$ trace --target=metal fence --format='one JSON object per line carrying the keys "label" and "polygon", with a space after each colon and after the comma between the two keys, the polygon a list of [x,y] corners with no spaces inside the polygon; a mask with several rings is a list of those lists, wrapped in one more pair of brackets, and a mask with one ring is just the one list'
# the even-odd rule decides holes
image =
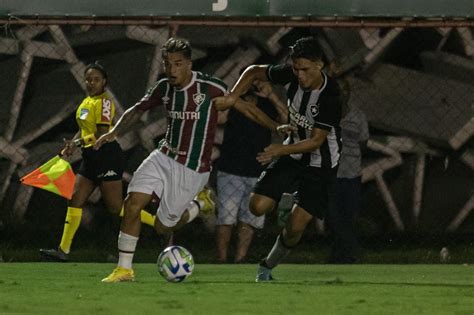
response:
{"label": "metal fence", "polygon": [[[431,23],[427,26],[405,22],[391,25],[389,20],[382,23],[344,25],[329,21],[320,25],[297,23],[239,23],[179,23],[156,25],[134,21],[92,23],[66,20],[54,20],[55,24],[4,24],[0,34],[0,214],[0,228],[8,240],[21,239],[15,231],[33,235],[54,231],[57,239],[67,203],[57,196],[19,184],[19,178],[46,161],[62,148],[62,138],[70,138],[78,130],[74,120],[75,109],[85,96],[83,70],[87,63],[99,60],[109,72],[108,92],[115,98],[119,114],[134,104],[157,79],[162,69],[160,47],[171,35],[189,39],[193,47],[194,69],[222,78],[230,87],[234,84],[242,68],[248,64],[284,63],[289,45],[302,36],[313,36],[317,38],[327,63],[335,59],[350,84],[352,92],[350,102],[365,112],[370,128],[370,139],[363,157],[362,182],[362,207],[358,222],[359,233],[376,244],[383,235],[420,234],[429,237],[448,234],[461,241],[474,231],[474,215],[470,214],[474,207],[474,150],[472,138],[474,131],[474,34],[472,26],[464,23]],[[135,128],[119,141],[127,157],[127,172],[124,177],[125,184],[130,179],[135,169],[165,133],[165,121],[162,111],[150,112]],[[94,228],[95,211],[101,208],[100,193],[96,190],[89,200],[82,226]],[[274,235],[276,220],[269,219],[262,233]],[[202,218],[211,234],[215,232],[213,216]],[[308,233],[324,234],[323,225],[320,221]],[[217,159],[223,135],[219,132],[215,153]],[[77,168],[80,157],[79,153],[71,158],[72,165]],[[289,206],[285,200],[280,207]]]}

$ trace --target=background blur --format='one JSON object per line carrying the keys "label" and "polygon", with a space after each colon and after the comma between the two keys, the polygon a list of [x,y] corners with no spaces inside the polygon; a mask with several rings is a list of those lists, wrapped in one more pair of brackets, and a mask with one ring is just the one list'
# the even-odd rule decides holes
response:
{"label": "background blur", "polygon": [[[47,192],[20,184],[18,179],[60,152],[63,138],[71,138],[78,129],[73,114],[85,95],[83,71],[86,64],[99,60],[109,73],[108,89],[115,99],[120,114],[135,103],[161,74],[160,46],[171,36],[187,38],[193,46],[194,69],[222,78],[231,88],[243,66],[256,63],[285,63],[290,44],[304,35],[317,38],[327,63],[336,60],[349,81],[352,91],[350,102],[358,106],[367,116],[370,128],[369,149],[363,157],[363,200],[358,229],[365,252],[362,262],[439,262],[439,250],[445,246],[451,249],[452,262],[474,262],[474,214],[470,213],[474,208],[474,36],[472,20],[445,21],[436,19],[424,24],[418,20],[391,17],[365,20],[311,19],[306,20],[268,19],[259,25],[259,18],[249,17],[226,21],[208,17],[196,22],[195,18],[165,19],[106,19],[82,17],[78,19],[60,16],[50,20],[16,19],[9,15],[0,31],[0,180],[0,258],[7,260],[35,260],[37,248],[57,245],[62,230],[67,200]],[[115,252],[119,221],[107,213],[97,190],[84,208],[83,222],[73,244],[75,259],[102,261]],[[164,113],[158,110],[148,113],[138,125],[119,141],[127,157],[127,172],[124,177],[125,186],[136,168],[165,134]],[[189,246],[201,260],[211,260],[214,250],[214,216],[201,216],[175,235],[175,242]],[[320,221],[307,229],[301,248],[304,256],[293,256],[294,260],[310,258],[315,262],[322,261],[331,237]],[[249,260],[257,260],[268,250],[279,230],[277,212],[267,216],[265,228],[259,232],[249,252]],[[150,249],[150,257],[143,253],[142,260],[152,259],[163,244],[150,228],[144,227],[139,247]],[[75,169],[80,165],[80,155],[79,151],[70,161]],[[280,205],[281,209],[289,208],[291,198],[285,198]],[[222,133],[218,133],[217,144],[222,143]],[[149,212],[154,212],[157,205],[150,205]],[[219,157],[218,144],[214,156]]]}

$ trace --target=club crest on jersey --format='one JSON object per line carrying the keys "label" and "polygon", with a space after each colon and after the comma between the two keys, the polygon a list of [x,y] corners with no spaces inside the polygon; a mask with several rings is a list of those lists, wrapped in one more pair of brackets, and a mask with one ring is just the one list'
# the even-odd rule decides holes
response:
{"label": "club crest on jersey", "polygon": [[89,110],[87,108],[83,108],[80,111],[80,113],[79,117],[81,120],[85,120],[87,117],[89,113]]}
{"label": "club crest on jersey", "polygon": [[310,111],[312,116],[315,117],[319,114],[319,104],[311,104],[310,107]]}
{"label": "club crest on jersey", "polygon": [[171,99],[167,96],[163,96],[165,97],[162,97],[162,101],[163,105],[164,105],[166,106],[170,100]]}
{"label": "club crest on jersey", "polygon": [[197,94],[193,94],[193,99],[196,105],[198,106],[202,105],[205,100],[206,96],[205,94],[201,93],[195,93]]}

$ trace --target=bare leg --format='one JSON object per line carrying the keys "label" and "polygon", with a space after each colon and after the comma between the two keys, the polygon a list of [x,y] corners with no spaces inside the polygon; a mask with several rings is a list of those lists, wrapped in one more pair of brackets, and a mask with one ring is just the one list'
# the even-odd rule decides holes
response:
{"label": "bare leg", "polygon": [[273,268],[277,265],[288,255],[292,248],[296,246],[300,240],[307,225],[311,220],[314,217],[311,215],[302,208],[295,205],[293,208],[292,212],[286,226],[278,237],[272,249],[265,260],[266,267]]}
{"label": "bare leg", "polygon": [[105,181],[100,184],[100,187],[103,199],[107,206],[109,211],[113,214],[118,215],[121,210],[123,202],[122,189],[122,180],[117,180],[115,181]]}
{"label": "bare leg", "polygon": [[247,255],[248,250],[252,241],[254,230],[252,226],[248,224],[243,222],[239,222],[238,229],[238,237],[237,250],[234,261],[236,263],[240,263],[244,260]]}
{"label": "bare leg", "polygon": [[95,187],[95,186],[94,182],[87,178],[79,174],[78,174],[76,178],[75,186],[74,188],[74,192],[71,201],[69,202],[69,206],[72,207],[78,208],[82,208],[85,203],[93,191]]}
{"label": "bare leg", "polygon": [[312,220],[313,216],[307,212],[302,208],[296,205],[293,209],[287,224],[282,232],[284,242],[286,246],[291,247],[296,246],[299,242],[308,223]]}
{"label": "bare leg", "polygon": [[249,210],[256,216],[261,216],[266,214],[274,209],[276,205],[276,201],[271,198],[268,197],[263,195],[252,193],[250,197]]}
{"label": "bare leg", "polygon": [[216,233],[217,255],[217,259],[219,263],[223,263],[227,262],[227,256],[228,248],[232,233],[232,225],[218,225],[217,228]]}
{"label": "bare leg", "polygon": [[139,237],[141,227],[140,212],[151,200],[152,196],[147,194],[136,192],[132,192],[128,194],[125,200],[124,207],[124,216],[121,225],[121,232],[135,237]]}

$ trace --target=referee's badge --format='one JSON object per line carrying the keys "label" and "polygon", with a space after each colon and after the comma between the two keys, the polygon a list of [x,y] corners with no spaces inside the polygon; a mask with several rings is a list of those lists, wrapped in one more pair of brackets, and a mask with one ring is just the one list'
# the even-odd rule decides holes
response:
{"label": "referee's badge", "polygon": [[310,111],[312,116],[315,117],[319,114],[319,104],[313,104],[311,105],[310,106]]}
{"label": "referee's badge", "polygon": [[193,99],[196,105],[198,106],[202,105],[205,100],[206,97],[204,93],[195,93],[197,94],[193,94]]}
{"label": "referee's badge", "polygon": [[81,120],[85,120],[87,117],[89,113],[89,110],[86,108],[81,108],[79,117]]}

